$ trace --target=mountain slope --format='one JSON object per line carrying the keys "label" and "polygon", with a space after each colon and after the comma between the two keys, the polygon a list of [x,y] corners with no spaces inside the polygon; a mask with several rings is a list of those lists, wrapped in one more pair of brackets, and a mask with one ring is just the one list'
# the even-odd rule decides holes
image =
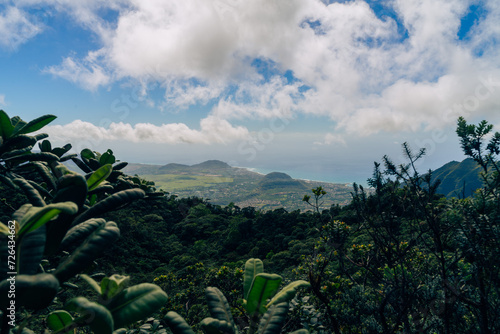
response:
{"label": "mountain slope", "polygon": [[441,180],[441,183],[437,190],[437,192],[444,195],[449,198],[454,197],[462,198],[471,196],[475,190],[482,187],[483,183],[480,174],[481,168],[473,159],[469,158],[462,161],[463,162],[452,161],[433,171],[432,176],[432,181]]}

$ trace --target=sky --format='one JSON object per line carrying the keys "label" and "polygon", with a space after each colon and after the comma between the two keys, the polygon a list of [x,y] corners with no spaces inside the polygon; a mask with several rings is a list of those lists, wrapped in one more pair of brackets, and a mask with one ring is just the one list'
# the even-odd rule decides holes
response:
{"label": "sky", "polygon": [[44,129],[55,146],[72,143],[74,153],[86,148],[101,152],[112,149],[119,160],[155,164],[178,163],[193,164],[216,158],[235,166],[255,168],[261,172],[284,171],[294,177],[335,182],[365,182],[371,175],[374,162],[387,155],[396,163],[404,163],[401,146],[406,141],[415,151],[424,147],[427,153],[418,166],[424,170],[436,168],[449,161],[464,159],[455,130],[458,116],[474,124],[485,119],[500,129],[500,2],[496,0],[382,0],[331,1],[323,0],[114,0],[0,0],[0,108],[27,121],[45,114],[54,114],[58,118]]}

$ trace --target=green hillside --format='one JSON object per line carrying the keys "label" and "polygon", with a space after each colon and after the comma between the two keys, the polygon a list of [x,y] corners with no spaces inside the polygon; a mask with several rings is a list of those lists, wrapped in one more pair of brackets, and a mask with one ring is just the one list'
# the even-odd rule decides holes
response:
{"label": "green hillside", "polygon": [[433,180],[440,180],[441,183],[436,192],[443,194],[448,198],[455,197],[463,198],[471,196],[474,192],[474,191],[483,186],[482,180],[480,174],[481,168],[473,159],[469,158],[460,162],[454,161],[450,162],[432,172]]}

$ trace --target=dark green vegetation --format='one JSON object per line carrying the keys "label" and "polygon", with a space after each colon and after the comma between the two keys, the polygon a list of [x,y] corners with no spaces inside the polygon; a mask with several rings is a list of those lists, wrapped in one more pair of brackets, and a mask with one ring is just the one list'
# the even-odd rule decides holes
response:
{"label": "dark green vegetation", "polygon": [[[64,310],[56,310],[60,305],[56,297],[68,289],[79,287],[69,282],[91,264],[110,245],[120,236],[120,230],[116,223],[97,217],[107,212],[138,199],[158,195],[149,187],[147,193],[119,171],[125,164],[116,162],[110,150],[101,155],[84,149],[79,156],[65,154],[71,149],[71,145],[53,148],[45,134],[27,135],[39,130],[56,118],[51,115],[45,115],[27,123],[18,117],[10,118],[4,111],[0,109],[0,179],[7,188],[3,188],[3,203],[11,211],[11,219],[7,217],[7,224],[0,223],[0,309],[2,313],[1,333],[8,333],[11,329],[17,332],[32,333],[26,326],[32,316],[36,322],[40,315],[46,316],[46,326],[56,332],[69,332],[79,328],[88,327],[97,333],[109,333],[149,316],[167,302],[167,294],[158,286],[149,282],[127,287],[129,277],[116,275],[102,278],[100,285],[89,276],[85,280],[95,289],[99,296],[97,301],[92,301],[83,296],[72,297],[65,303]],[[85,177],[70,171],[59,162],[71,159],[87,173]],[[33,154],[32,149],[36,142],[41,152]],[[17,201],[25,202],[21,207]],[[2,216],[7,214],[3,209]]]}
{"label": "dark green vegetation", "polygon": [[[123,165],[108,151],[102,154],[85,150],[78,156],[70,156],[65,148],[53,148],[45,141],[39,144],[44,154],[31,152],[31,147],[39,138],[30,139],[28,149],[12,147],[0,152],[2,180],[5,184],[1,203],[2,221],[17,219],[19,226],[15,237],[21,285],[15,291],[26,293],[17,300],[17,325],[24,321],[39,333],[46,327],[57,333],[64,333],[67,323],[100,333],[123,327],[119,332],[172,332],[176,334],[208,333],[276,333],[308,330],[314,333],[500,333],[500,186],[498,159],[500,151],[500,133],[491,134],[492,127],[486,122],[470,126],[461,117],[456,126],[463,150],[480,168],[481,186],[471,197],[449,199],[437,192],[440,185],[432,173],[420,174],[414,167],[425,151],[414,152],[405,144],[406,164],[396,165],[387,157],[375,165],[373,176],[369,180],[370,192],[355,184],[351,191],[351,201],[345,206],[332,205],[324,209],[328,192],[324,187],[304,188],[301,199],[310,211],[278,209],[264,210],[232,204],[222,206],[197,196],[180,197],[155,191],[157,184],[119,172]],[[304,185],[280,173],[273,173],[257,182],[260,189]],[[65,159],[77,159],[87,167],[86,178],[71,172],[56,162]],[[1,287],[4,329],[8,328],[8,280],[3,280]],[[132,317],[133,307],[117,307],[135,303],[137,291],[143,291],[146,298],[139,308],[147,310]],[[8,255],[9,225],[2,229],[2,256]],[[101,233],[116,234],[119,227],[120,238],[92,242]],[[210,170],[228,168],[219,162],[209,162]],[[35,232],[59,242],[36,241]],[[43,304],[33,297],[35,290],[44,292]],[[167,165],[170,175],[186,166]],[[136,323],[138,319],[156,311],[154,318]],[[20,207],[30,201],[33,207]],[[29,214],[33,209],[44,214]],[[67,230],[74,224],[77,230]]]}
{"label": "dark green vegetation", "polygon": [[260,210],[270,210],[280,208],[291,210],[299,209],[304,210],[310,208],[301,201],[304,194],[313,188],[321,187],[328,191],[324,199],[326,210],[330,204],[346,205],[351,199],[352,184],[335,184],[323,182],[291,179],[287,174],[275,172],[264,175],[241,168],[232,167],[222,161],[212,160],[190,166],[172,163],[163,166],[153,165],[130,164],[123,170],[130,174],[137,174],[142,178],[154,181],[157,187],[181,197],[195,196],[206,199],[217,205],[226,205],[231,202],[240,207],[253,207]]}
{"label": "dark green vegetation", "polygon": [[476,190],[482,187],[483,183],[480,173],[482,170],[480,165],[471,158],[467,158],[461,162],[453,161],[448,163],[432,172],[433,180],[440,180],[440,184],[437,189],[437,193],[442,194],[449,198],[454,197],[461,198],[465,198],[473,195]]}

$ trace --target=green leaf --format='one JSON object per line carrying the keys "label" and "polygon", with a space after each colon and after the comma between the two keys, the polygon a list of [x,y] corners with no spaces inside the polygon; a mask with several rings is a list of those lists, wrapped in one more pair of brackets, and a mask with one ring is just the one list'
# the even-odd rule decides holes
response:
{"label": "green leaf", "polygon": [[165,305],[168,299],[167,295],[159,286],[149,283],[143,283],[125,289],[112,300],[108,307],[112,313],[116,328],[120,328],[129,324],[140,320],[149,316]]}
{"label": "green leaf", "polygon": [[[76,204],[80,210],[82,207],[86,199],[87,191],[87,183],[83,176],[76,174],[67,174],[69,175],[64,175],[58,179],[57,192],[54,197],[53,203],[57,203],[65,201],[70,201]],[[47,235],[46,254],[52,254],[56,252],[72,223],[76,214],[72,214],[60,213],[56,219],[47,223]],[[59,166],[63,166],[60,163]]]}
{"label": "green leaf", "polygon": [[19,190],[19,189],[13,181],[9,178],[5,176],[0,174],[0,182],[9,187],[13,189],[15,189]]}
{"label": "green leaf", "polygon": [[229,324],[233,329],[233,333],[237,328],[233,319],[231,309],[228,303],[226,298],[223,294],[218,288],[214,287],[207,287],[205,294],[210,313],[213,317],[217,319],[225,322]]}
{"label": "green leaf", "polygon": [[289,309],[287,302],[275,305],[274,305],[265,313],[260,322],[258,327],[257,334],[280,334],[286,319],[287,314]]}
{"label": "green leaf", "polygon": [[17,260],[18,274],[25,274],[29,275],[36,274],[39,268],[40,261],[43,259],[44,250],[46,242],[46,228],[47,227],[43,226],[27,234],[22,238],[21,242],[18,241],[18,256]]}
{"label": "green leaf", "polygon": [[274,295],[278,290],[279,286],[281,283],[282,277],[278,275],[274,274],[261,273],[256,276],[255,277],[249,292],[248,297],[246,301],[246,308],[248,313],[252,315],[258,312],[262,314],[266,311],[266,304],[268,299],[274,296]]}
{"label": "green leaf", "polygon": [[60,203],[54,203],[47,205],[43,207],[29,207],[25,214],[19,222],[20,226],[20,229],[17,234],[20,240],[25,234],[30,232],[42,226],[62,212],[69,214],[74,214],[79,210],[76,204],[72,202],[62,202]]}
{"label": "green leaf", "polygon": [[87,282],[100,296],[101,293],[101,288],[99,284],[91,277],[85,274],[81,274],[80,277],[81,278]]}
{"label": "green leaf", "polygon": [[52,150],[52,146],[49,140],[43,140],[40,144],[39,142],[39,147],[41,152],[51,152]]}
{"label": "green leaf", "polygon": [[31,121],[20,128],[19,129],[15,129],[14,134],[25,134],[37,131],[39,130],[57,118],[56,116],[52,115],[43,115]]}
{"label": "green leaf", "polygon": [[73,318],[69,312],[62,310],[58,310],[50,313],[46,318],[46,323],[48,328],[53,331],[61,333],[68,334],[75,331],[72,326],[73,324]]}
{"label": "green leaf", "polygon": [[112,171],[112,165],[110,164],[106,164],[98,169],[94,172],[93,172],[87,181],[88,189],[90,191],[98,187],[100,183],[106,180],[111,173]]}
{"label": "green leaf", "polygon": [[116,159],[113,153],[109,148],[107,151],[108,152],[103,153],[99,159],[99,161],[100,165],[113,164],[115,163]]}
{"label": "green leaf", "polygon": [[123,205],[133,201],[144,197],[146,193],[142,190],[138,189],[128,189],[116,193],[110,196],[99,202],[92,207],[75,218],[73,225],[74,226],[93,217],[97,216],[115,209]]}
{"label": "green leaf", "polygon": [[106,220],[102,218],[96,218],[94,219],[90,219],[80,224],[69,229],[66,234],[61,243],[61,249],[71,252],[75,250],[79,245],[83,243],[86,238],[99,228],[104,226],[106,224]]}
{"label": "green leaf", "polygon": [[77,158],[73,157],[71,159],[83,172],[87,173],[91,173],[92,171],[92,169],[88,167],[86,163],[85,163],[81,160]]}
{"label": "green leaf", "polygon": [[276,294],[266,306],[266,308],[268,308],[272,305],[277,304],[284,302],[288,302],[292,300],[295,296],[297,292],[297,289],[301,287],[309,287],[310,283],[306,281],[302,280],[298,280],[293,282],[289,284]]}
{"label": "green leaf", "polygon": [[55,177],[47,166],[46,164],[39,162],[33,162],[32,164],[36,169],[40,175],[47,185],[47,187],[51,189],[51,190],[55,190],[57,187],[57,181]]}
{"label": "green leaf", "polygon": [[201,326],[205,334],[234,334],[239,332],[235,332],[235,328],[229,323],[221,320],[208,317],[208,318],[203,319],[200,323]]}
{"label": "green leaf", "polygon": [[83,316],[75,320],[78,325],[83,326],[88,325],[95,334],[112,334],[114,329],[114,324],[112,316],[108,309],[101,305],[90,301],[83,297],[77,297],[72,299],[67,303],[65,308],[68,310],[77,312]]}
{"label": "green leaf", "polygon": [[104,300],[107,300],[112,298],[123,290],[129,282],[131,277],[125,276],[115,274],[111,276],[103,278],[100,285],[101,295]]}
{"label": "green leaf", "polygon": [[91,158],[95,159],[96,157],[94,153],[94,152],[89,149],[83,149],[80,154],[81,157],[85,159],[91,159]]}
{"label": "green leaf", "polygon": [[10,137],[11,137],[14,127],[11,122],[10,117],[2,110],[0,110],[0,135],[4,140]]}
{"label": "green leaf", "polygon": [[3,160],[7,161],[11,161],[14,160],[19,163],[27,161],[47,161],[45,162],[59,161],[59,157],[56,155],[52,153],[48,152],[40,152],[42,153],[37,153],[23,154],[16,156],[10,157]]}
{"label": "green leaf", "polygon": [[28,199],[32,205],[38,207],[42,207],[46,205],[45,201],[43,199],[40,195],[40,194],[26,179],[22,178],[17,178],[13,179],[13,181],[24,193],[28,198]]}
{"label": "green leaf", "polygon": [[113,170],[120,170],[124,168],[128,165],[128,162],[121,162],[117,163],[117,164],[113,166]]}
{"label": "green leaf", "polygon": [[72,146],[71,144],[67,144],[62,147],[57,147],[52,150],[52,153],[56,154],[60,158],[72,148]]}
{"label": "green leaf", "polygon": [[195,334],[193,330],[192,329],[182,317],[178,313],[171,311],[169,311],[166,315],[164,319],[167,324],[173,333],[174,334]]}
{"label": "green leaf", "polygon": [[118,238],[120,233],[116,223],[112,222],[107,222],[97,228],[65,261],[60,264],[54,273],[61,283],[67,281],[67,280],[83,270],[99,256],[104,249],[108,248],[110,244]]}
{"label": "green leaf", "polygon": [[[38,310],[48,307],[52,302],[59,288],[59,282],[54,275],[43,273],[44,274],[30,275],[15,275],[15,294],[16,308],[23,306],[30,309]],[[0,284],[0,294],[3,296],[7,296],[11,285],[11,280],[5,279]],[[0,298],[0,309],[5,310],[9,302],[9,298]]]}
{"label": "green leaf", "polygon": [[263,263],[260,259],[250,258],[252,259],[247,260],[245,264],[244,277],[244,299],[247,300],[248,298],[248,294],[250,290],[253,280],[256,275],[264,272]]}

